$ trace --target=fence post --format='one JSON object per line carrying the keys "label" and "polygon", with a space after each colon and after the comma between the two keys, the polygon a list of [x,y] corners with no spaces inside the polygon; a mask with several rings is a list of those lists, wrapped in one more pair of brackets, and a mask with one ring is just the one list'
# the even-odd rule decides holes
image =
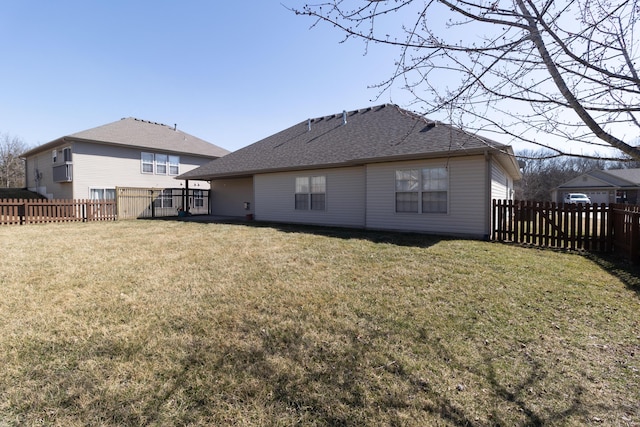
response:
{"label": "fence post", "polygon": [[27,199],[23,199],[23,214],[21,217],[21,225],[29,223],[28,222],[28,218],[29,214],[28,212],[29,208],[29,204]]}
{"label": "fence post", "polygon": [[629,210],[630,220],[630,234],[629,238],[630,248],[630,257],[635,263],[639,255],[639,244],[638,240],[640,239],[640,213],[636,210]]}
{"label": "fence post", "polygon": [[150,197],[151,203],[150,201],[151,209],[151,217],[154,218],[155,218],[155,205],[154,194],[153,190],[149,190]]}

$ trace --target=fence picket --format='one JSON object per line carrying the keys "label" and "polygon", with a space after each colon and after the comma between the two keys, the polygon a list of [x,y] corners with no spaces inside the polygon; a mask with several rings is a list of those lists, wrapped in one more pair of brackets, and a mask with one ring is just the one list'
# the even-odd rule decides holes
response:
{"label": "fence picket", "polygon": [[493,200],[493,229],[490,234],[494,240],[528,244],[565,249],[606,252],[617,251],[627,255],[636,261],[640,261],[640,206],[634,206],[615,204],[608,205],[602,204],[570,205],[525,201]]}
{"label": "fence picket", "polygon": [[[116,207],[116,200],[40,200],[18,199],[4,199],[0,201],[0,225],[7,224],[34,224],[43,223],[62,222],[108,220],[112,221],[117,219]],[[86,209],[87,204],[95,209]],[[94,210],[100,213],[93,213]]]}

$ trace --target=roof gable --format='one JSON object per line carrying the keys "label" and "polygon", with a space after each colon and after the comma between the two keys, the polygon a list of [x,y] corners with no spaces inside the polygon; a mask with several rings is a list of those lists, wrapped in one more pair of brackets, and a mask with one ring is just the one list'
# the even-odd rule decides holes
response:
{"label": "roof gable", "polygon": [[634,187],[640,185],[640,169],[618,169],[616,170],[594,170],[581,175],[566,182],[557,187],[558,189],[593,188],[611,188]]}
{"label": "roof gable", "polygon": [[432,121],[391,104],[378,106],[306,120],[246,147],[184,174],[180,178],[199,179],[210,179],[216,177],[248,175],[261,172],[355,165],[375,162],[408,159],[423,157],[480,153],[488,149],[513,153],[510,147],[470,134],[448,125]]}
{"label": "roof gable", "polygon": [[162,124],[129,117],[114,122],[72,134],[50,142],[35,148],[22,155],[27,156],[74,140],[80,140],[85,142],[127,146],[156,151],[170,152],[215,158],[227,155],[229,151],[172,127]]}
{"label": "roof gable", "polygon": [[592,171],[578,176],[558,186],[559,189],[584,188],[587,187],[614,187],[615,185],[606,175],[597,173],[598,171]]}

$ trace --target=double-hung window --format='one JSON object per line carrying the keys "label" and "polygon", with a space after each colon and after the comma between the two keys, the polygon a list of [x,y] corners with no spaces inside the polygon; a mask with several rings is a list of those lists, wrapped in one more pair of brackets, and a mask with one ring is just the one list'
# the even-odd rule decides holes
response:
{"label": "double-hung window", "polygon": [[193,190],[193,199],[194,207],[198,208],[203,207],[204,207],[204,194],[203,190]]}
{"label": "double-hung window", "polygon": [[155,156],[156,170],[156,174],[162,175],[166,175],[167,174],[167,170],[168,156],[164,154],[156,154]]}
{"label": "double-hung window", "polygon": [[154,201],[154,206],[157,208],[173,208],[173,191],[170,189],[163,189]]}
{"label": "double-hung window", "polygon": [[179,175],[179,156],[168,155],[169,171],[169,175]]}
{"label": "double-hung window", "polygon": [[396,212],[429,213],[446,213],[448,209],[448,172],[446,168],[440,167],[431,168],[396,170],[395,179],[395,196]]}
{"label": "double-hung window", "polygon": [[175,155],[162,154],[141,152],[141,172],[145,173],[161,175],[179,175],[180,171],[180,157]]}
{"label": "double-hung window", "polygon": [[448,187],[448,174],[446,168],[426,168],[422,170],[422,212],[445,213],[447,212]]}
{"label": "double-hung window", "polygon": [[144,173],[151,173],[151,175],[154,171],[154,154],[152,153],[148,153],[142,152],[141,157],[141,172]]}
{"label": "double-hung window", "polygon": [[396,212],[418,212],[419,184],[419,171],[414,169],[408,170],[396,170]]}
{"label": "double-hung window", "polygon": [[311,177],[297,177],[295,183],[296,183],[295,196],[295,210],[326,210],[326,176],[313,176]]}

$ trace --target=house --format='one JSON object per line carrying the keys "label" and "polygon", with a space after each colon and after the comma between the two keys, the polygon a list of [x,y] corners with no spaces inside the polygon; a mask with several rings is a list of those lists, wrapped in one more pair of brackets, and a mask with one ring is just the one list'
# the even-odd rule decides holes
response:
{"label": "house", "polygon": [[513,182],[520,178],[520,171],[511,147],[469,134],[451,126],[429,120],[391,104],[373,107],[306,120],[246,147],[179,176],[182,179],[211,181],[211,212],[216,215],[235,216],[253,215],[256,220],[306,224],[486,237],[490,232],[492,199],[509,199],[513,197]]}
{"label": "house", "polygon": [[614,203],[621,203],[638,204],[640,201],[638,195],[640,188],[640,168],[633,168],[629,169],[597,170],[588,172],[558,186],[552,193],[552,200],[558,203],[562,203],[566,194],[571,193],[584,193],[590,198],[592,203],[603,203],[607,204]]}
{"label": "house", "polygon": [[[115,198],[116,187],[155,189],[161,190],[186,186],[184,182],[174,179],[179,175],[227,154],[228,151],[170,126],[134,118],[124,118],[118,121],[62,137],[32,149],[21,155],[26,160],[26,187],[51,199],[106,199]],[[192,186],[196,198],[209,192],[209,183],[199,183]],[[176,211],[173,200],[159,198],[159,204],[171,204],[171,210]]]}

